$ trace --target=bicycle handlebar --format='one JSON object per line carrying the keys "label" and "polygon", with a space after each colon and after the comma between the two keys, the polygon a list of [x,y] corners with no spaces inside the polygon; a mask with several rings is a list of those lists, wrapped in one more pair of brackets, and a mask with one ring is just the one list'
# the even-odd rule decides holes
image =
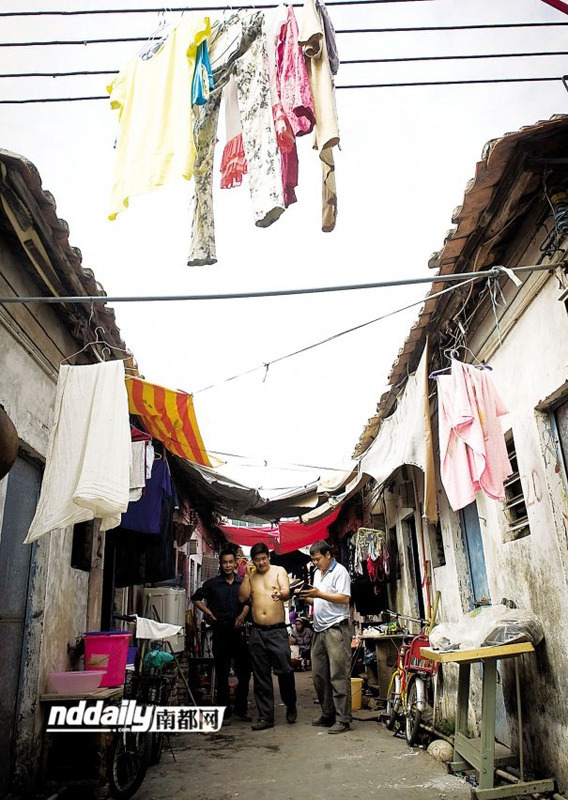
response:
{"label": "bicycle handlebar", "polygon": [[394,612],[387,609],[382,612],[383,613],[394,619],[401,619],[409,621],[414,622],[422,626],[429,624],[429,621],[404,615],[397,612]]}

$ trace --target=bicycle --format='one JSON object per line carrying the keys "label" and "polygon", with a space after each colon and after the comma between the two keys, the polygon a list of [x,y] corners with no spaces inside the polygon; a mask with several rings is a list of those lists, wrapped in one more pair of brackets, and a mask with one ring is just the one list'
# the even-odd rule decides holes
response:
{"label": "bicycle", "polygon": [[[161,732],[144,732],[124,730],[116,733],[108,753],[107,774],[110,796],[116,800],[127,800],[135,794],[143,783],[148,766],[158,763],[161,757],[165,733]],[[174,675],[160,672],[146,673],[142,671],[142,657],[139,670],[127,673],[123,695],[125,699],[133,699],[144,705],[167,705],[176,679]],[[136,622],[136,616],[116,616],[115,619],[131,622]]]}
{"label": "bicycle", "polygon": [[[395,667],[391,676],[387,693],[386,728],[392,731],[399,720],[404,717],[405,738],[408,745],[413,746],[418,738],[423,713],[426,708],[428,692],[431,679],[437,673],[437,664],[428,659],[423,658],[420,652],[420,648],[429,646],[429,636],[423,632],[417,635],[407,635],[400,647]],[[403,618],[422,625],[426,625],[425,621],[407,617]],[[389,612],[390,616],[400,617]]]}

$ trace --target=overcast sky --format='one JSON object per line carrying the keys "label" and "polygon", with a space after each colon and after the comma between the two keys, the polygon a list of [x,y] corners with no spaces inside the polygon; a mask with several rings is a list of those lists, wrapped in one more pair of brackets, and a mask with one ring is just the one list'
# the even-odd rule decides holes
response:
{"label": "overcast sky", "polygon": [[[440,248],[486,141],[566,110],[568,96],[560,80],[554,83],[345,90],[337,92],[342,151],[336,154],[339,213],[336,231],[324,235],[320,229],[320,168],[308,136],[300,141],[300,183],[297,202],[268,230],[254,227],[247,186],[227,191],[216,188],[215,204],[218,265],[188,269],[192,184],[185,183],[134,200],[115,222],[106,220],[118,119],[106,101],[3,105],[0,116],[0,147],[22,154],[38,166],[45,187],[55,195],[58,215],[70,223],[70,243],[83,251],[83,266],[92,270],[109,295],[187,294],[320,286],[428,276],[428,256]],[[115,304],[117,322],[145,377],[152,382],[193,392],[202,434],[207,448],[253,459],[229,459],[228,473],[254,487],[281,487],[304,483],[323,473],[319,467],[343,469],[383,390],[391,366],[419,309],[403,313],[236,381],[224,383],[226,378],[423,298],[427,285],[300,297],[187,303]],[[565,27],[453,32],[338,34],[341,59],[564,50]],[[536,0],[429,0],[329,8],[337,29],[406,27],[541,21],[568,21],[568,17]],[[568,71],[566,56],[341,66],[337,84],[469,79],[487,77],[560,76]],[[54,16],[2,19],[3,42],[149,36],[159,21],[155,14],[114,14],[63,18]],[[133,43],[46,47],[0,47],[0,73],[121,68],[140,47]],[[0,79],[1,99],[102,95],[107,81],[102,77]],[[62,2],[1,0],[0,11],[156,7],[155,0],[66,0]],[[297,470],[291,464],[315,465],[319,469]],[[225,139],[221,124],[218,158]]]}

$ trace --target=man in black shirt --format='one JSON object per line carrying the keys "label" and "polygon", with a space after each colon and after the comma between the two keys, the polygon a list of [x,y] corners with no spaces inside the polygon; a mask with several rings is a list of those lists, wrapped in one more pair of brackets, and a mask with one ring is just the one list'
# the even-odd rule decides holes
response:
{"label": "man in black shirt", "polygon": [[192,595],[191,599],[195,606],[202,611],[212,627],[212,648],[215,666],[217,703],[227,708],[224,717],[225,725],[231,717],[229,682],[229,675],[232,660],[238,682],[234,706],[234,715],[245,721],[252,721],[247,712],[248,694],[251,671],[250,655],[245,637],[244,623],[250,609],[250,605],[239,601],[238,594],[242,579],[235,573],[236,561],[234,552],[228,548],[219,553],[220,574],[208,580]]}

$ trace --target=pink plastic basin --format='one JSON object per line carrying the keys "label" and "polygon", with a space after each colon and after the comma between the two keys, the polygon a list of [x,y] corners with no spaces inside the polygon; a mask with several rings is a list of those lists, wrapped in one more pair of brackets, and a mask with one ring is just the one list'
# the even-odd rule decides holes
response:
{"label": "pink plastic basin", "polygon": [[88,671],[79,671],[53,672],[49,674],[49,679],[55,691],[59,694],[65,694],[69,695],[89,693],[99,688],[102,679],[105,674],[105,670],[92,670]]}

